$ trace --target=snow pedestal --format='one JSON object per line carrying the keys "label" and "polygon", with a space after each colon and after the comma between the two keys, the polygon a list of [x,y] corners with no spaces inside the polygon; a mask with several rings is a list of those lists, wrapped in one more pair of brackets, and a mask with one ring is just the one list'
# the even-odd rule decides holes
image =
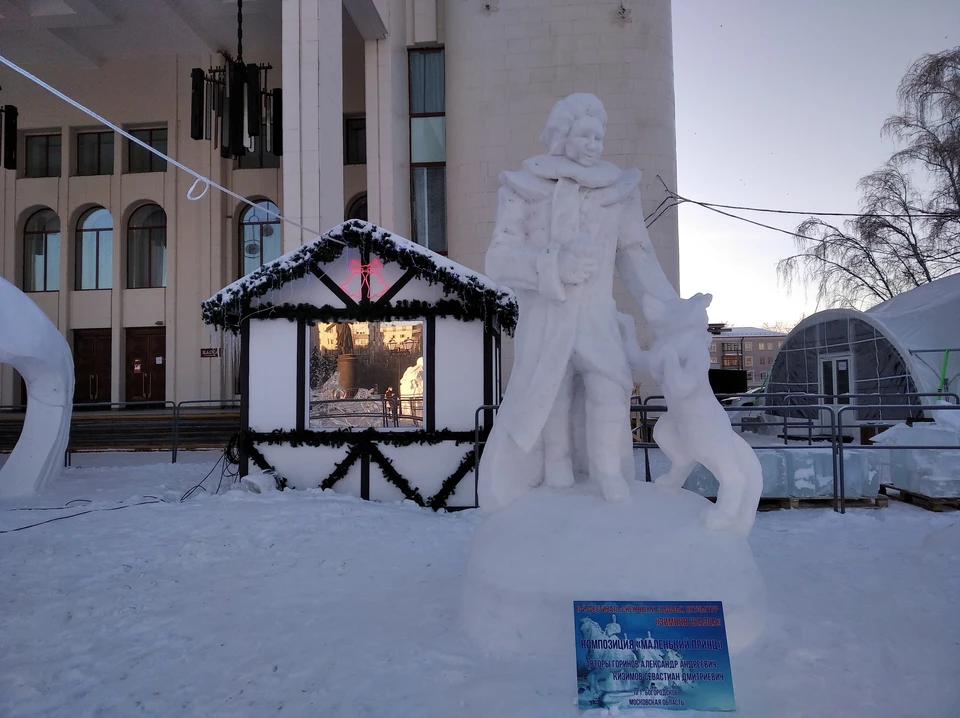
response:
{"label": "snow pedestal", "polygon": [[544,654],[571,654],[575,647],[574,601],[722,601],[730,651],[735,652],[751,645],[764,629],[766,589],[747,540],[728,533],[707,530],[699,515],[712,504],[706,499],[687,490],[670,491],[645,482],[634,482],[630,499],[623,503],[609,503],[589,485],[558,492],[542,485],[486,519],[476,529],[470,551],[460,607],[463,629],[486,651],[497,653]]}

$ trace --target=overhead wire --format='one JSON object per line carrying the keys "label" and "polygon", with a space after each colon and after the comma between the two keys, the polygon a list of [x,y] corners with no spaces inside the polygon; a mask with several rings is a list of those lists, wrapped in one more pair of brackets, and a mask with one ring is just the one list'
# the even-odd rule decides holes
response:
{"label": "overhead wire", "polygon": [[[766,229],[781,233],[796,239],[801,239],[816,243],[823,243],[829,241],[823,238],[803,234],[764,223],[726,211],[719,208],[728,206],[695,200],[681,196],[669,188],[659,174],[656,178],[660,181],[669,197],[675,200],[675,204],[668,207],[666,209],[686,203],[696,205],[730,218],[734,219]],[[884,215],[862,214],[858,215],[834,213],[832,216],[882,216]],[[877,254],[895,254],[895,252],[886,251],[875,248],[870,250]],[[816,215],[816,213],[802,213],[791,210],[783,210],[782,212],[788,214],[811,214]],[[743,210],[768,211],[757,208],[742,207]],[[648,226],[652,225],[663,213],[662,211]],[[829,213],[822,213],[826,216],[831,216]],[[885,215],[892,217],[897,215]]]}
{"label": "overhead wire", "polygon": [[941,218],[958,216],[956,212],[931,212],[921,211],[900,214],[894,213],[855,212],[857,213],[805,211],[730,205],[716,203],[687,200],[704,207],[779,214],[817,216],[848,217],[910,218]]}

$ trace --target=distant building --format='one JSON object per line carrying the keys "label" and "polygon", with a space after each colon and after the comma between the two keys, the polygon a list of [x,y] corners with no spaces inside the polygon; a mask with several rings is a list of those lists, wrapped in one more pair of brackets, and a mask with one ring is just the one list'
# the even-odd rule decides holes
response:
{"label": "distant building", "polygon": [[710,347],[711,369],[724,369],[743,370],[747,372],[748,388],[762,387],[766,382],[776,354],[782,346],[786,335],[779,332],[753,327],[730,327],[720,324],[709,324],[709,331],[716,336]]}

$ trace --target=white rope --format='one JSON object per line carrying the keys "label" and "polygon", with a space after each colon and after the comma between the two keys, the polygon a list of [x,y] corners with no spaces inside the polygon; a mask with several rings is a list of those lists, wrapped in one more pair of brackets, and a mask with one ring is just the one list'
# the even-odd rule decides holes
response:
{"label": "white rope", "polygon": [[[320,238],[320,233],[250,200],[228,189],[184,165],[137,138],[17,65],[0,54],[0,63],[8,67],[109,128],[195,178],[194,182],[187,193],[187,200],[196,201],[205,196],[210,186],[248,205],[273,216],[281,221],[298,228],[315,238]],[[328,237],[326,240],[347,246],[343,241]],[[198,186],[203,186],[199,194],[193,194]]]}

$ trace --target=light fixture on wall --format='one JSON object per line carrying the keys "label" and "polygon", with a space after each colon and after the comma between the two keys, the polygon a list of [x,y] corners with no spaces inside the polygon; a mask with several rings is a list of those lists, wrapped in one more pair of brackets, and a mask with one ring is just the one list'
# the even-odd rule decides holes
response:
{"label": "light fixture on wall", "polygon": [[0,109],[0,144],[2,148],[3,168],[10,170],[17,170],[17,149],[18,139],[17,135],[18,125],[18,109],[12,105],[3,105]]}
{"label": "light fixture on wall", "polygon": [[282,156],[282,88],[268,89],[268,72],[273,69],[271,64],[244,63],[242,51],[242,0],[237,0],[238,11],[237,30],[237,53],[234,59],[228,51],[220,50],[224,63],[205,72],[200,68],[192,68],[191,73],[191,138],[195,140],[210,140],[220,148],[222,158],[237,159],[254,150],[259,143],[261,152]]}

